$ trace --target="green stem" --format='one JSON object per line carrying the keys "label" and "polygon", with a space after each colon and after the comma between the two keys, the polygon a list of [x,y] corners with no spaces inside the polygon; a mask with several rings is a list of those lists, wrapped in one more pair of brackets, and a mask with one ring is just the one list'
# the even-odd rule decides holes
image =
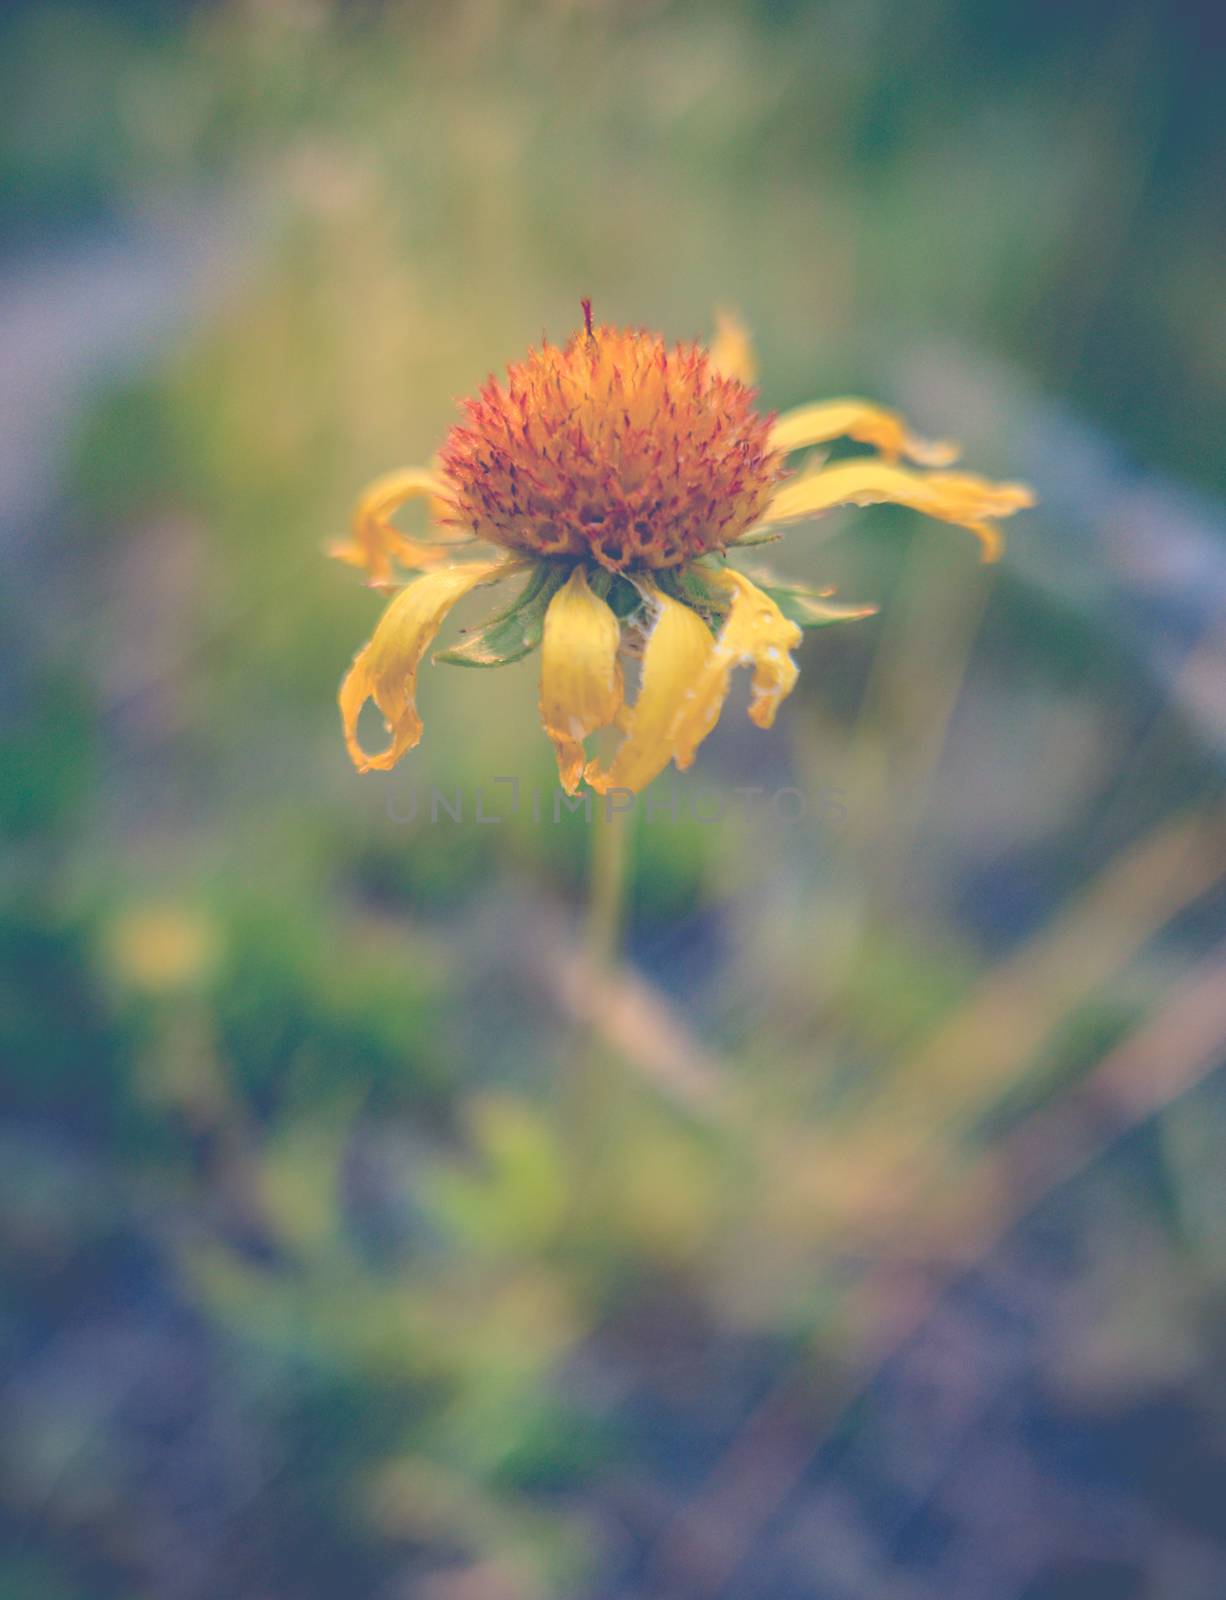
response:
{"label": "green stem", "polygon": [[606,800],[598,798],[593,809],[586,934],[589,959],[598,977],[617,965],[624,918],[629,864],[628,811],[610,808]]}
{"label": "green stem", "polygon": [[[610,1129],[610,1115],[616,1092],[616,1075],[611,1073],[595,1020],[588,1018],[573,1042],[562,1102],[562,1121],[572,1165],[572,1206],[568,1229],[578,1238],[598,1211],[604,1164],[602,1154]],[[602,798],[594,798],[588,866],[588,895],[584,932],[592,1004],[600,1005],[599,987],[608,982],[617,965],[623,928],[630,856],[627,812],[609,809]]]}

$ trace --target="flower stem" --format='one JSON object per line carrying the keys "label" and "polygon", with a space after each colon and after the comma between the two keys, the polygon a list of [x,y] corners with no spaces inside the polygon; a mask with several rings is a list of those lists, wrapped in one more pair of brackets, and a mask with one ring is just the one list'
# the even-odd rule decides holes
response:
{"label": "flower stem", "polygon": [[599,977],[616,965],[622,935],[629,867],[628,812],[611,807],[606,799],[598,799],[593,812],[586,933],[588,954],[595,976]]}
{"label": "flower stem", "polygon": [[618,1093],[618,1076],[611,1071],[597,1016],[604,1001],[604,992],[617,966],[623,929],[630,860],[628,815],[597,797],[593,806],[588,861],[588,890],[584,934],[587,973],[584,982],[590,1012],[582,1019],[571,1049],[562,1102],[562,1128],[569,1151],[573,1183],[568,1231],[579,1239],[600,1211],[599,1198],[607,1165],[606,1146],[611,1130],[611,1116]]}

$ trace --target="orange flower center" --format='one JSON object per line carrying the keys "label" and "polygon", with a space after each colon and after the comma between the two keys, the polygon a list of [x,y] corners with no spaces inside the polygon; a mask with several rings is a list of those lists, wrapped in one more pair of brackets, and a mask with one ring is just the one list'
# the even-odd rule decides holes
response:
{"label": "orange flower center", "polygon": [[455,523],[500,546],[544,556],[590,558],[613,571],[674,566],[733,541],[762,516],[781,473],[781,457],[768,446],[771,418],[754,411],[752,390],[715,370],[698,345],[667,346],[657,334],[592,326],[585,302],[585,327],[561,349],[546,344],[509,368],[505,387],[491,378],[477,398],[464,401],[468,421],[453,428],[441,453],[441,468]]}

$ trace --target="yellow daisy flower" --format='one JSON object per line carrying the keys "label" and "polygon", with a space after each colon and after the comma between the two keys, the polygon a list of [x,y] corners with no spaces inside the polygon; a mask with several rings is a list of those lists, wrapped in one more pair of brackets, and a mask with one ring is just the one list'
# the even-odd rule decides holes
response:
{"label": "yellow daisy flower", "polygon": [[[396,595],[343,681],[340,702],[347,747],[359,771],[389,770],[422,736],[414,695],[417,669],[453,604],[475,587],[520,580],[513,601],[434,661],[496,667],[541,648],[541,718],[555,748],[562,787],[641,790],[672,760],[683,770],[718,719],[736,667],[753,669],[750,717],[766,729],[798,677],[792,654],[805,628],[868,616],[875,607],[838,605],[818,592],[728,562],[728,557],[838,506],[893,502],[965,528],[979,539],[984,560],[997,560],[1002,543],[994,522],[1034,502],[1029,488],[947,471],[957,447],[915,438],[897,414],[855,398],[803,406],[776,417],[755,410],[750,342],[736,319],[723,314],[710,351],[643,331],[594,326],[586,300],[583,327],[562,349],[544,343],[465,403],[466,420],[452,429],[433,469],[408,469],[377,480],[358,503],[350,539],[331,552],[386,587],[398,566],[413,574]],[[873,452],[788,474],[789,455],[844,437]],[[357,741],[357,718],[369,698],[385,717],[391,742],[372,756]],[[429,502],[431,537],[415,540],[394,527],[392,515],[414,497]],[[584,741],[610,725],[623,735],[607,766],[588,760]],[[641,656],[637,697],[625,703],[622,661]]]}

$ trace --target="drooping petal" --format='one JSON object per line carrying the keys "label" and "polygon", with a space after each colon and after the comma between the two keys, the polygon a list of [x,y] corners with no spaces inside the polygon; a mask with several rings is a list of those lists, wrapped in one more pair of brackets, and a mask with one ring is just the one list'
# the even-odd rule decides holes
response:
{"label": "drooping petal", "polygon": [[754,383],[757,373],[757,364],[752,340],[747,328],[736,314],[724,308],[716,311],[716,329],[709,346],[710,365],[722,376],[736,379],[748,386]]}
{"label": "drooping petal", "polygon": [[698,745],[715,726],[728,693],[733,669],[743,665],[753,667],[750,719],[762,729],[772,726],[779,704],[794,687],[799,672],[789,652],[802,641],[802,629],[784,616],[777,603],[740,572],[727,568],[706,575],[712,583],[731,595],[731,607],[705,663],[696,678],[672,732],[677,764],[683,771],[690,764]]}
{"label": "drooping petal", "polygon": [[862,506],[893,502],[966,529],[980,539],[984,561],[998,560],[1004,542],[992,519],[1008,516],[1034,503],[1034,493],[1023,484],[995,483],[969,474],[953,473],[920,474],[872,458],[842,462],[802,476],[778,489],[763,519],[772,525],[802,519],[844,504]]}
{"label": "drooping petal", "polygon": [[960,452],[958,445],[950,441],[929,441],[910,434],[901,415],[860,399],[846,398],[802,406],[781,414],[772,426],[771,441],[773,448],[786,453],[842,438],[846,438],[877,448],[890,463],[903,457],[927,467],[944,467],[956,460]]}
{"label": "drooping petal", "polygon": [[644,580],[641,585],[657,615],[644,651],[638,698],[625,719],[627,733],[607,769],[590,762],[584,776],[598,793],[618,788],[639,792],[659,774],[677,752],[675,729],[714,645],[711,632],[700,616],[686,605],[666,595]]}
{"label": "drooping petal", "polygon": [[832,587],[814,588],[810,585],[777,575],[767,567],[755,562],[737,568],[778,606],[784,617],[801,628],[824,627],[844,622],[861,620],[876,614],[879,608],[875,604],[838,602],[833,599],[835,591]]}
{"label": "drooping petal", "polygon": [[560,783],[569,795],[576,793],[586,761],[583,739],[614,720],[623,702],[623,682],[617,655],[620,639],[619,621],[607,603],[591,590],[584,568],[579,565],[550,601],[545,616],[542,643],[540,710],[545,730],[555,745]]}
{"label": "drooping petal", "polygon": [[[455,540],[455,532],[442,521],[448,509],[439,480],[432,472],[421,468],[411,468],[387,474],[370,484],[359,500],[351,519],[351,539],[331,545],[328,553],[335,558],[366,569],[373,585],[387,583],[391,577],[391,565],[393,556],[409,567],[430,567],[449,557],[449,552],[435,546]],[[396,528],[390,520],[395,511],[412,499],[428,499],[434,528],[434,540],[428,542],[412,539]]]}
{"label": "drooping petal", "polygon": [[[421,660],[451,607],[469,590],[521,569],[518,563],[502,561],[456,565],[423,574],[408,584],[388,606],[368,643],[358,653],[340,688],[339,699],[347,748],[358,771],[388,771],[420,740],[422,725],[415,706],[416,673]],[[357,721],[365,702],[372,698],[386,720],[391,738],[388,748],[376,755],[367,754],[357,741]]]}

